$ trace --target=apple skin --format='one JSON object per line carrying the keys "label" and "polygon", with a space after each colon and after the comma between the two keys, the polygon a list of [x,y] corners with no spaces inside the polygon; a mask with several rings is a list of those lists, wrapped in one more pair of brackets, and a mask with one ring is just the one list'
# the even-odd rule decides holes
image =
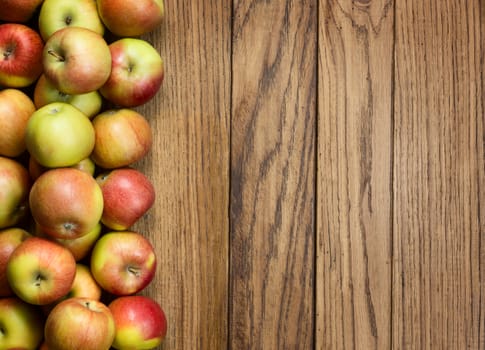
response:
{"label": "apple skin", "polygon": [[136,296],[124,296],[115,298],[108,306],[112,313],[115,322],[116,330],[115,338],[112,346],[116,349],[153,349],[160,345],[165,338],[167,331],[167,321],[165,313],[159,304],[151,298],[146,296],[138,295]]}
{"label": "apple skin", "polygon": [[36,350],[43,338],[44,320],[40,311],[36,306],[26,303],[15,296],[6,298],[0,298],[0,323],[2,332],[0,338],[0,349]]}
{"label": "apple skin", "polygon": [[115,41],[109,45],[112,60],[111,67],[111,73],[108,80],[99,90],[103,97],[114,104],[119,107],[133,107],[140,106],[151,100],[157,93],[160,89],[164,78],[164,63],[158,51],[149,43],[143,39],[133,38],[122,38]]}
{"label": "apple skin", "polygon": [[72,239],[84,236],[94,229],[101,219],[103,208],[103,198],[101,189],[94,178],[83,171],[73,168],[56,168],[43,173],[33,184],[29,196],[29,201],[32,217],[39,226],[40,230],[50,237],[61,239]]}
{"label": "apple skin", "polygon": [[152,146],[152,131],[150,125],[144,116],[132,109],[122,108],[124,109],[113,109],[105,111],[98,115],[92,120],[92,124],[95,131],[95,144],[92,152],[91,157],[95,164],[105,169],[111,169],[118,168],[130,165],[140,160],[147,155]]}
{"label": "apple skin", "polygon": [[67,249],[56,243],[39,237],[31,237],[22,242],[14,251],[11,255],[7,265],[7,278],[11,288],[18,297],[28,303],[35,305],[47,305],[66,295],[70,290],[75,277],[76,269],[76,263],[73,256]]}
{"label": "apple skin", "polygon": [[101,222],[107,227],[113,230],[126,230],[136,223],[153,205],[155,200],[155,190],[151,181],[139,170],[132,168],[117,168],[103,173],[97,176],[96,179],[103,193],[104,207]]}
{"label": "apple skin", "polygon": [[108,307],[100,301],[87,298],[69,298],[57,304],[49,314],[45,323],[45,327],[44,331],[45,341],[49,350],[109,350],[115,335],[115,327],[113,317]]}
{"label": "apple skin", "polygon": [[10,22],[17,23],[25,23],[29,21],[33,16],[37,9],[44,0],[2,0],[2,11],[0,11],[0,21]]}
{"label": "apple skin", "polygon": [[[164,4],[163,0],[97,0],[98,10],[100,16],[103,22],[110,31],[112,33],[120,37],[132,37],[139,36],[151,32],[161,24],[164,16]],[[118,15],[123,12],[123,15]]]}
{"label": "apple skin", "polygon": [[7,263],[11,255],[16,248],[24,241],[28,238],[33,236],[30,233],[23,229],[17,227],[5,229],[0,231],[0,297],[5,297],[14,295],[14,294],[10,287],[7,279],[6,270]]}
{"label": "apple skin", "polygon": [[40,9],[38,20],[39,31],[42,37],[46,41],[55,32],[66,27],[82,27],[93,31],[101,35],[104,35],[105,28],[99,16],[95,0],[44,0]]}
{"label": "apple skin", "polygon": [[13,23],[0,24],[0,57],[3,57],[0,61],[0,85],[6,87],[20,88],[30,86],[42,73],[43,69],[42,58],[44,43],[38,33],[31,28],[23,24]]}
{"label": "apple skin", "polygon": [[100,222],[95,227],[95,228],[82,236],[77,238],[69,239],[53,238],[44,233],[37,223],[35,223],[35,228],[34,235],[40,237],[52,240],[60,244],[66,248],[70,251],[77,262],[81,261],[88,256],[97,240],[100,236],[102,232],[102,226]]}
{"label": "apple skin", "polygon": [[19,162],[10,158],[0,156],[0,229],[13,226],[20,222],[26,215],[28,211],[28,197],[31,186],[31,182],[29,174],[26,168]]}
{"label": "apple skin", "polygon": [[38,109],[32,114],[27,124],[25,136],[26,147],[30,155],[34,157],[37,162],[46,167],[53,168],[71,166],[88,157],[94,148],[95,138],[94,128],[90,120],[79,110],[68,103],[60,102],[54,102]]}
{"label": "apple skin", "polygon": [[108,232],[100,237],[93,248],[90,261],[90,266],[93,276],[99,285],[106,291],[117,296],[130,295],[140,292],[151,282],[154,277],[156,269],[156,256],[153,248],[149,240],[139,233],[131,231],[118,231],[114,232]]}
{"label": "apple skin", "polygon": [[60,91],[67,94],[82,94],[97,90],[108,80],[111,72],[111,54],[108,45],[103,36],[91,30],[80,27],[65,27],[52,34],[46,42],[44,48],[42,56],[42,61],[46,78]]}
{"label": "apple skin", "polygon": [[11,88],[0,91],[0,130],[2,130],[2,136],[0,139],[0,155],[11,157],[18,157],[26,150],[25,139],[25,134],[27,123],[30,117],[36,109],[34,103],[28,95],[20,90]]}
{"label": "apple skin", "polygon": [[36,83],[33,96],[33,101],[36,108],[40,108],[52,102],[64,102],[72,105],[77,108],[90,119],[97,115],[101,110],[103,101],[101,95],[97,90],[82,94],[72,95],[64,93],[55,88],[55,86],[42,74]]}

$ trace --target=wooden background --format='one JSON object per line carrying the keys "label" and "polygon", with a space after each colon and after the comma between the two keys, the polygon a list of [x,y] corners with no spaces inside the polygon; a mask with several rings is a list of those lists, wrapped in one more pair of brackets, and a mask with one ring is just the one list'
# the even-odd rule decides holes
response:
{"label": "wooden background", "polygon": [[155,129],[154,150],[139,166],[154,181],[158,196],[154,209],[136,226],[151,237],[159,256],[158,275],[147,291],[163,305],[170,324],[163,350],[222,349],[485,349],[485,188],[484,119],[485,0],[166,0],[166,18],[160,29],[145,37],[159,49],[167,65],[164,86],[151,104],[140,108]]}

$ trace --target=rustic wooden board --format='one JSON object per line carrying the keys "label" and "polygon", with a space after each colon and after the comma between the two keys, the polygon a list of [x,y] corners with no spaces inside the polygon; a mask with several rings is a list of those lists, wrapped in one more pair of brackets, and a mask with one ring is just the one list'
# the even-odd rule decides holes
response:
{"label": "rustic wooden board", "polygon": [[154,130],[154,150],[141,166],[154,181],[157,191],[156,202],[149,215],[137,226],[144,232],[149,233],[159,254],[158,275],[146,293],[159,299],[167,314],[169,327],[164,349],[225,349],[227,342],[228,275],[228,261],[229,137],[230,91],[230,41],[231,5],[229,1],[197,1],[181,0],[166,2],[166,17],[161,29],[145,37],[159,49],[166,65],[166,74],[163,86],[155,101],[141,109],[149,118]]}
{"label": "rustic wooden board", "polygon": [[231,186],[231,232],[229,344],[230,349],[312,349],[313,342],[314,307],[313,303],[314,229],[314,171],[316,76],[316,48],[317,0],[292,1],[260,1],[234,0],[232,45]]}
{"label": "rustic wooden board", "polygon": [[483,68],[480,55],[481,35],[480,1],[429,0],[396,1],[395,97],[394,160],[394,200],[393,337],[393,349],[481,349],[485,348],[483,321],[485,307],[483,289],[483,240],[484,228],[483,203],[484,167],[483,94],[482,90]]}
{"label": "rustic wooden board", "polygon": [[317,306],[316,349],[388,349],[391,341],[391,253],[392,231],[391,226],[392,122],[393,12],[393,1],[349,1],[320,1],[319,18],[318,159],[317,204],[317,251],[316,300]]}

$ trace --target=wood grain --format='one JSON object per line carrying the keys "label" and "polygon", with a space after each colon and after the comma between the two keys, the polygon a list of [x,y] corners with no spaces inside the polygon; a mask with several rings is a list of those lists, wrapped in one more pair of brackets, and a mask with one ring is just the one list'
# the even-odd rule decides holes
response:
{"label": "wood grain", "polygon": [[233,14],[232,52],[231,197],[231,231],[229,349],[313,349],[314,307],[313,303],[314,273],[314,164],[315,150],[316,48],[317,0],[292,1],[262,1],[240,0],[234,2]]}
{"label": "wood grain", "polygon": [[391,255],[392,229],[391,225],[392,117],[393,16],[393,1],[335,1],[320,1],[319,20],[318,159],[317,206],[316,349],[386,349],[390,347],[391,337]]}
{"label": "wood grain", "polygon": [[483,321],[484,304],[483,283],[483,235],[484,231],[483,200],[484,137],[483,124],[483,66],[480,55],[481,34],[480,1],[427,0],[396,1],[396,11],[394,169],[394,204],[393,343],[394,349],[481,349],[485,348]]}
{"label": "wood grain", "polygon": [[227,344],[228,275],[229,187],[230,49],[231,5],[229,1],[196,1],[181,0],[166,2],[166,18],[160,29],[145,38],[155,44],[165,61],[166,73],[163,86],[155,101],[142,108],[153,126],[154,150],[140,166],[154,181],[157,192],[156,202],[150,213],[138,226],[141,231],[149,233],[159,257],[158,272],[147,293],[158,299],[166,311],[169,325],[164,349],[225,349]]}

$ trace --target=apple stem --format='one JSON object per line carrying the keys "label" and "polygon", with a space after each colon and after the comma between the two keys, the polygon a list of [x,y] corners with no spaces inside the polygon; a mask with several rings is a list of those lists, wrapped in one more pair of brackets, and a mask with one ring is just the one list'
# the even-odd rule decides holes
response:
{"label": "apple stem", "polygon": [[58,60],[62,62],[66,60],[65,59],[64,57],[60,55],[56,52],[53,50],[51,49],[47,51],[48,53],[49,54],[56,58]]}
{"label": "apple stem", "polygon": [[128,272],[129,272],[133,274],[138,277],[140,274],[140,269],[132,266],[130,266],[127,268]]}
{"label": "apple stem", "polygon": [[43,279],[43,278],[41,274],[38,274],[36,277],[36,279],[35,286],[39,287],[40,286]]}

